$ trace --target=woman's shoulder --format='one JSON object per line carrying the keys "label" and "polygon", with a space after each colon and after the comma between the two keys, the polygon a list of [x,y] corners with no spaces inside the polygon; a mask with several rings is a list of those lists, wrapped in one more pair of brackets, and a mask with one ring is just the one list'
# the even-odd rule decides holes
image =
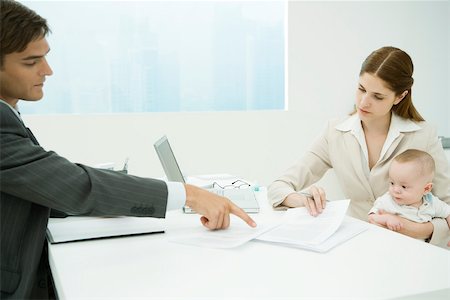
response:
{"label": "woman's shoulder", "polygon": [[426,135],[435,134],[436,131],[434,126],[428,122],[424,121],[417,121],[412,119],[400,117],[394,113],[391,120],[391,129],[393,128],[398,131],[404,133],[408,133],[414,135]]}
{"label": "woman's shoulder", "polygon": [[426,121],[410,121],[412,122],[418,126],[420,128],[415,132],[420,135],[436,135],[436,128],[433,124]]}
{"label": "woman's shoulder", "polygon": [[411,130],[398,130],[403,135],[403,139],[402,143],[409,148],[413,148],[422,149],[426,151],[433,151],[437,149],[436,146],[441,145],[438,138],[437,129],[435,125],[429,122],[423,121],[410,121],[411,125],[412,123],[416,127]]}

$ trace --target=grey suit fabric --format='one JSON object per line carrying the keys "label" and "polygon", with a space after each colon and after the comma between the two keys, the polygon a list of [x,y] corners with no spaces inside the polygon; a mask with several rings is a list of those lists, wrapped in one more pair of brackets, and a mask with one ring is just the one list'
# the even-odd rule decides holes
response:
{"label": "grey suit fabric", "polygon": [[44,250],[45,236],[50,210],[54,209],[72,214],[112,216],[119,215],[165,217],[167,202],[167,185],[162,181],[126,175],[112,171],[97,169],[73,163],[53,152],[44,150],[23,123],[5,103],[0,102],[0,181],[1,279],[1,298],[22,299],[39,297],[35,291],[46,287],[45,283],[46,269],[48,265],[46,254]]}

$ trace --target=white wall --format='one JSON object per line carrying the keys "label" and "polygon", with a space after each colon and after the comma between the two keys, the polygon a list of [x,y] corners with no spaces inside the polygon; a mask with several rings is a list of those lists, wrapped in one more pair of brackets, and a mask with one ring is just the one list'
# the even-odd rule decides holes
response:
{"label": "white wall", "polygon": [[[296,1],[289,3],[288,89],[289,111],[186,113],[155,113],[118,115],[24,116],[26,122],[46,149],[52,149],[73,161],[91,164],[114,161],[119,168],[126,156],[130,157],[129,167],[132,174],[155,177],[164,176],[152,144],[163,134],[167,134],[183,171],[188,174],[199,174],[225,172],[239,175],[266,185],[303,154],[329,118],[343,116],[352,109],[360,64],[371,51],[385,45],[397,46],[407,51],[415,63],[415,84],[413,88],[413,98],[418,109],[426,119],[436,126],[440,135],[450,136],[449,105],[450,65],[449,32],[450,6],[448,1],[437,2],[309,2]],[[329,173],[323,183],[332,198],[341,196],[340,190],[334,183],[333,177]]]}

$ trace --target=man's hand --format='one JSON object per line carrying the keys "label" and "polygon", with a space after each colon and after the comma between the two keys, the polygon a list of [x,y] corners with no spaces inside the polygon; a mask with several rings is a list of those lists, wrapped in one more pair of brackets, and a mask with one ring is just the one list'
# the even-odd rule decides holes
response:
{"label": "man's hand", "polygon": [[251,227],[256,227],[256,223],[240,208],[233,203],[228,199],[212,193],[198,187],[187,184],[185,185],[186,193],[186,205],[187,205],[202,216],[200,220],[204,226],[210,229],[224,229],[229,227],[230,223],[230,213],[235,215],[242,219]]}

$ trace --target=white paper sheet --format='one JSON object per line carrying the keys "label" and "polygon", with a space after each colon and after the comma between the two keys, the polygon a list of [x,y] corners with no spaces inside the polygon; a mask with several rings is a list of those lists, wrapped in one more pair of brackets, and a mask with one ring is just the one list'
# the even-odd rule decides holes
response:
{"label": "white paper sheet", "polygon": [[241,220],[231,215],[231,224],[229,228],[224,230],[209,230],[203,227],[199,227],[191,233],[186,235],[170,239],[171,243],[172,242],[202,247],[213,248],[231,248],[239,246],[255,238],[280,224],[277,222],[272,222],[269,224],[262,224],[257,222],[257,228],[252,228]]}
{"label": "white paper sheet", "polygon": [[342,223],[346,213],[350,200],[346,199],[347,200],[341,200],[328,202],[326,208],[322,213],[315,217],[311,216],[304,207],[287,210],[283,223],[283,224],[259,237],[258,239],[273,242],[284,243],[298,245],[318,245],[322,243],[335,233]]}
{"label": "white paper sheet", "polygon": [[[368,229],[368,224],[354,220],[349,219],[345,219],[340,226],[336,232],[323,242],[319,244],[314,245],[297,243],[277,243],[277,244],[285,246],[298,248],[324,253],[341,244],[359,234],[364,231]],[[257,240],[267,241],[271,242],[270,238],[266,239],[264,234],[257,238]]]}

